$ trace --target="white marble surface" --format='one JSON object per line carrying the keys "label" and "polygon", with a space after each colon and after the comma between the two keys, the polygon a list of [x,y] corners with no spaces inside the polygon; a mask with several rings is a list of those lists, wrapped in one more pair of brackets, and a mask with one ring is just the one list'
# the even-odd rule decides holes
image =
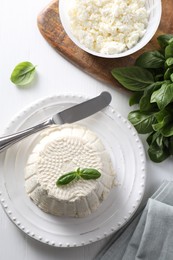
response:
{"label": "white marble surface", "polygon": [[[34,102],[41,98],[56,94],[77,94],[90,96],[94,96],[105,90],[110,91],[113,99],[111,105],[126,118],[130,109],[128,105],[129,95],[126,93],[97,81],[78,69],[63,58],[51,48],[41,35],[37,27],[37,16],[42,9],[49,3],[49,0],[36,1],[34,0],[8,0],[0,0],[0,109],[0,131],[2,132],[13,116]],[[103,240],[93,244],[78,248],[54,248],[40,243],[29,238],[19,230],[16,227],[8,218],[0,205],[0,260],[16,259],[21,260],[63,260],[67,259],[76,260],[92,260],[100,249],[104,246],[108,239]],[[155,164],[149,161],[147,156],[147,181],[145,195],[145,199],[156,189],[163,179],[173,179],[172,166],[172,158],[160,164]],[[20,62],[27,60],[37,65],[37,75],[35,80],[30,87],[23,89],[17,87],[11,83],[10,78],[11,73],[15,65]],[[143,140],[144,146],[146,147],[144,139]]]}

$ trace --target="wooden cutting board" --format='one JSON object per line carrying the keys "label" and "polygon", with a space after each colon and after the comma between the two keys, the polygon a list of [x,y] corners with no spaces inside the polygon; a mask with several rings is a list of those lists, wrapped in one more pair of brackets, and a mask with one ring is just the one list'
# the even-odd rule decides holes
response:
{"label": "wooden cutting board", "polygon": [[43,9],[38,16],[38,27],[41,33],[48,43],[60,54],[79,68],[85,72],[89,74],[95,78],[107,84],[112,85],[116,87],[121,87],[119,83],[113,78],[110,72],[112,68],[123,66],[133,65],[136,58],[142,53],[149,50],[158,49],[157,37],[162,34],[173,34],[173,0],[162,0],[162,17],[160,25],[155,35],[149,43],[141,50],[127,57],[120,58],[116,59],[108,59],[104,58],[96,57],[87,53],[83,51],[74,44],[69,38],[65,32],[61,24],[59,16],[58,0],[53,0],[50,4]]}

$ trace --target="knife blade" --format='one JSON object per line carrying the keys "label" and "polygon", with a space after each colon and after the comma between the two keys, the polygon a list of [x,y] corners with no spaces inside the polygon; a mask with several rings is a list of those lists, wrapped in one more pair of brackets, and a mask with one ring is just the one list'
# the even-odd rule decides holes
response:
{"label": "knife blade", "polygon": [[100,95],[88,100],[73,106],[62,111],[57,113],[45,121],[39,124],[22,131],[7,136],[1,137],[0,138],[0,152],[4,151],[12,145],[21,140],[27,137],[48,127],[52,125],[70,123],[76,122],[80,120],[90,116],[96,113],[104,108],[110,104],[112,98],[111,97],[110,93],[105,91],[100,94]]}
{"label": "knife blade", "polygon": [[103,92],[98,96],[96,97],[81,103],[69,108],[62,111],[56,114],[52,117],[52,119],[56,125],[57,124],[72,123],[78,121],[87,117],[90,116],[106,107],[111,101],[111,95],[107,92]]}

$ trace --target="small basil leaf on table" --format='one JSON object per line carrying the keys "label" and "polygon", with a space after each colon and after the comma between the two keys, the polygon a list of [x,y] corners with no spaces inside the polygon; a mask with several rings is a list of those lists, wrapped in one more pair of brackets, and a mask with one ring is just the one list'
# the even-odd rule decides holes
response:
{"label": "small basil leaf on table", "polygon": [[30,83],[31,83],[34,78],[35,74],[35,71],[36,67],[31,63],[27,61],[26,61],[18,64],[14,69],[12,73],[10,78],[13,83],[18,86],[24,86]]}
{"label": "small basil leaf on table", "polygon": [[123,86],[130,90],[135,91],[141,91],[143,90],[154,82],[154,78],[151,72],[150,72],[146,69],[136,66],[133,66],[129,67],[114,68],[111,72],[114,78],[118,80]]}
{"label": "small basil leaf on table", "polygon": [[157,68],[161,68],[163,67],[165,62],[165,58],[163,54],[162,54],[158,51],[149,51],[151,52],[146,52],[139,56],[136,60],[135,65],[139,66],[143,68],[150,68],[148,69],[152,68],[156,69]]}

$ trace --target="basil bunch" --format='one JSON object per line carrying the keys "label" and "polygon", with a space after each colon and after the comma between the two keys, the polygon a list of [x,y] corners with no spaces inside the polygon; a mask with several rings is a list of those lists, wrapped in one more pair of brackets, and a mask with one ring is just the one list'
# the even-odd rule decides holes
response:
{"label": "basil bunch", "polygon": [[74,171],[67,173],[63,175],[57,180],[56,184],[57,186],[61,185],[65,185],[69,183],[74,180],[80,180],[78,179],[82,178],[86,180],[92,179],[96,179],[100,177],[101,175],[101,174],[98,170],[91,168],[87,168],[81,169],[79,168],[75,171]]}
{"label": "basil bunch", "polygon": [[161,162],[173,154],[173,35],[170,34],[166,35],[160,35],[157,39],[160,46],[159,50],[150,51],[144,53],[137,58],[134,66],[128,67],[116,68],[111,71],[112,75],[126,88],[134,92],[130,99],[129,104],[131,106],[135,104],[139,104],[139,109],[129,113],[128,118],[130,122],[134,125],[139,134],[149,134],[147,140],[148,146],[149,144],[148,152],[150,159],[155,162]]}

